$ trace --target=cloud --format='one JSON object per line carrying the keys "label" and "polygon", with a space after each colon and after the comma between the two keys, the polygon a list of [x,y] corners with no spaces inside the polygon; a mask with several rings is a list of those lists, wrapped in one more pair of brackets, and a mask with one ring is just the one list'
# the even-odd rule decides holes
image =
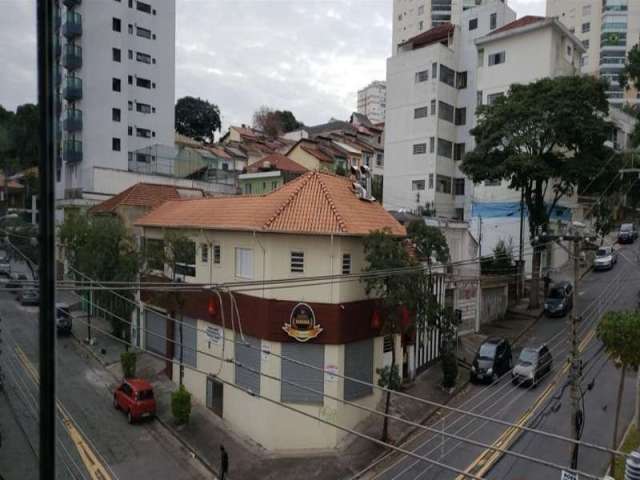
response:
{"label": "cloud", "polygon": [[[392,0],[176,0],[176,98],[187,95],[199,96],[219,105],[225,125],[251,122],[253,112],[263,105],[275,108],[292,110],[298,118],[308,124],[323,122],[332,117],[346,118],[356,105],[356,91],[373,80],[385,78],[386,59],[391,51]],[[4,74],[0,79],[0,104],[12,109],[22,103],[36,100],[35,0],[4,0],[3,5],[11,14],[0,17],[0,60]],[[516,0],[509,3],[520,14],[544,14],[544,0]]]}

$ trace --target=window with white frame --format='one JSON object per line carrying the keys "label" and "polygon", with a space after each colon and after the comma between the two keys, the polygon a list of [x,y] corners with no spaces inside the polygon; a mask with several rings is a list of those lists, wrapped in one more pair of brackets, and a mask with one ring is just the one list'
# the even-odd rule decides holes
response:
{"label": "window with white frame", "polygon": [[343,274],[347,275],[351,273],[352,265],[351,253],[344,253],[342,257],[342,274]]}
{"label": "window with white frame", "polygon": [[423,180],[413,180],[412,183],[412,191],[416,191],[425,190],[425,180],[421,179]]}
{"label": "window with white frame", "polygon": [[290,269],[291,273],[304,273],[304,252],[300,251],[292,251],[290,255]]}
{"label": "window with white frame", "polygon": [[497,13],[491,13],[490,16],[490,30],[494,30],[496,28],[497,24]]}
{"label": "window with white frame", "polygon": [[208,244],[204,243],[202,243],[201,246],[201,262],[206,263],[208,262],[208,253],[209,249]]}
{"label": "window with white frame", "polygon": [[213,245],[212,249],[213,251],[213,263],[219,265],[221,262],[221,246],[219,245]]}
{"label": "window with white frame", "polygon": [[590,32],[590,22],[584,22],[586,23],[582,23],[581,28],[582,33],[585,33]]}
{"label": "window with white frame", "polygon": [[417,83],[424,82],[429,80],[429,72],[428,70],[424,70],[422,71],[416,72],[415,77],[415,82]]}
{"label": "window with white frame", "polygon": [[414,144],[413,147],[413,154],[416,155],[421,154],[425,154],[426,152],[426,144],[424,143],[420,143],[418,144]]}
{"label": "window with white frame", "polygon": [[419,107],[414,109],[414,119],[426,118],[428,115],[428,107]]}
{"label": "window with white frame", "polygon": [[500,52],[494,53],[489,55],[488,60],[488,65],[491,66],[500,64],[505,63],[506,59],[506,54],[505,50]]}
{"label": "window with white frame", "polygon": [[498,93],[487,95],[487,104],[489,105],[493,105],[496,101],[499,98],[504,96],[504,92],[500,92]]}
{"label": "window with white frame", "polygon": [[253,279],[254,275],[254,270],[253,266],[254,262],[253,249],[235,247],[235,273],[236,277],[249,279]]}
{"label": "window with white frame", "polygon": [[591,5],[584,5],[582,8],[582,16],[590,16],[591,14]]}

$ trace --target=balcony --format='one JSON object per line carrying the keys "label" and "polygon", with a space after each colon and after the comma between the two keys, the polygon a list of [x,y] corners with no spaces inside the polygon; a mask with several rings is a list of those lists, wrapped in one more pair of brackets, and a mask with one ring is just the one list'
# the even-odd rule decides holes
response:
{"label": "balcony", "polygon": [[78,140],[73,140],[69,139],[64,142],[63,147],[63,157],[66,162],[74,163],[82,161],[82,142]]}
{"label": "balcony", "polygon": [[77,132],[82,130],[82,111],[77,109],[73,109],[71,110],[67,110],[63,121],[63,126],[65,131],[70,133]]}
{"label": "balcony", "polygon": [[82,49],[80,46],[69,44],[64,46],[63,65],[67,70],[72,71],[77,69],[82,66]]}
{"label": "balcony", "polygon": [[68,38],[73,38],[82,35],[82,23],[81,16],[78,12],[68,11],[67,12],[64,23],[62,29],[63,35]]}
{"label": "balcony", "polygon": [[73,8],[82,4],[81,0],[63,0],[63,4],[68,8]]}
{"label": "balcony", "polygon": [[82,99],[82,80],[77,77],[67,77],[65,83],[63,90],[63,97],[68,101],[73,102]]}

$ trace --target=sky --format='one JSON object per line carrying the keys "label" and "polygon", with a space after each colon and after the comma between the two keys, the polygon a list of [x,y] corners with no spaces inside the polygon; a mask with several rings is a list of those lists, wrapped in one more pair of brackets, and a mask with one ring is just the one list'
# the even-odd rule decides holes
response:
{"label": "sky", "polygon": [[[391,51],[391,30],[392,0],[176,0],[176,99],[188,95],[204,98],[220,107],[224,129],[231,124],[251,123],[253,112],[264,105],[276,109],[291,110],[298,119],[309,125],[325,122],[332,117],[346,119],[356,106],[356,91],[374,80],[384,80],[386,60]],[[0,105],[12,110],[23,103],[36,101],[36,71],[35,0],[0,0],[4,14],[0,18]],[[527,14],[544,15],[544,0],[507,0],[519,17]]]}

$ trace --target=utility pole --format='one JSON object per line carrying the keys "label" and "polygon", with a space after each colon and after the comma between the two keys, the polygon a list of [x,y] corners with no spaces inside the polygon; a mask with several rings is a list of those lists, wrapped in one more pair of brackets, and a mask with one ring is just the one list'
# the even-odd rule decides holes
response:
{"label": "utility pole", "polygon": [[479,234],[478,238],[479,248],[479,257],[481,260],[482,256],[482,218],[483,217],[479,216]]}
{"label": "utility pole", "polygon": [[[582,243],[582,238],[576,235],[573,239],[574,281],[573,292],[573,305],[570,317],[570,380],[571,418],[571,428],[573,437],[576,441],[580,439],[583,421],[583,413],[580,407],[580,396],[579,385],[581,372],[580,368],[578,336],[578,316],[576,312],[578,287],[580,275],[579,266],[580,254]],[[577,442],[573,444],[571,466],[572,469],[577,470],[579,450],[579,445]]]}
{"label": "utility pole", "polygon": [[522,298],[524,295],[524,265],[523,261],[524,251],[524,190],[521,190],[520,211],[520,226],[519,249],[519,267],[518,272],[520,276],[518,279],[518,299]]}

